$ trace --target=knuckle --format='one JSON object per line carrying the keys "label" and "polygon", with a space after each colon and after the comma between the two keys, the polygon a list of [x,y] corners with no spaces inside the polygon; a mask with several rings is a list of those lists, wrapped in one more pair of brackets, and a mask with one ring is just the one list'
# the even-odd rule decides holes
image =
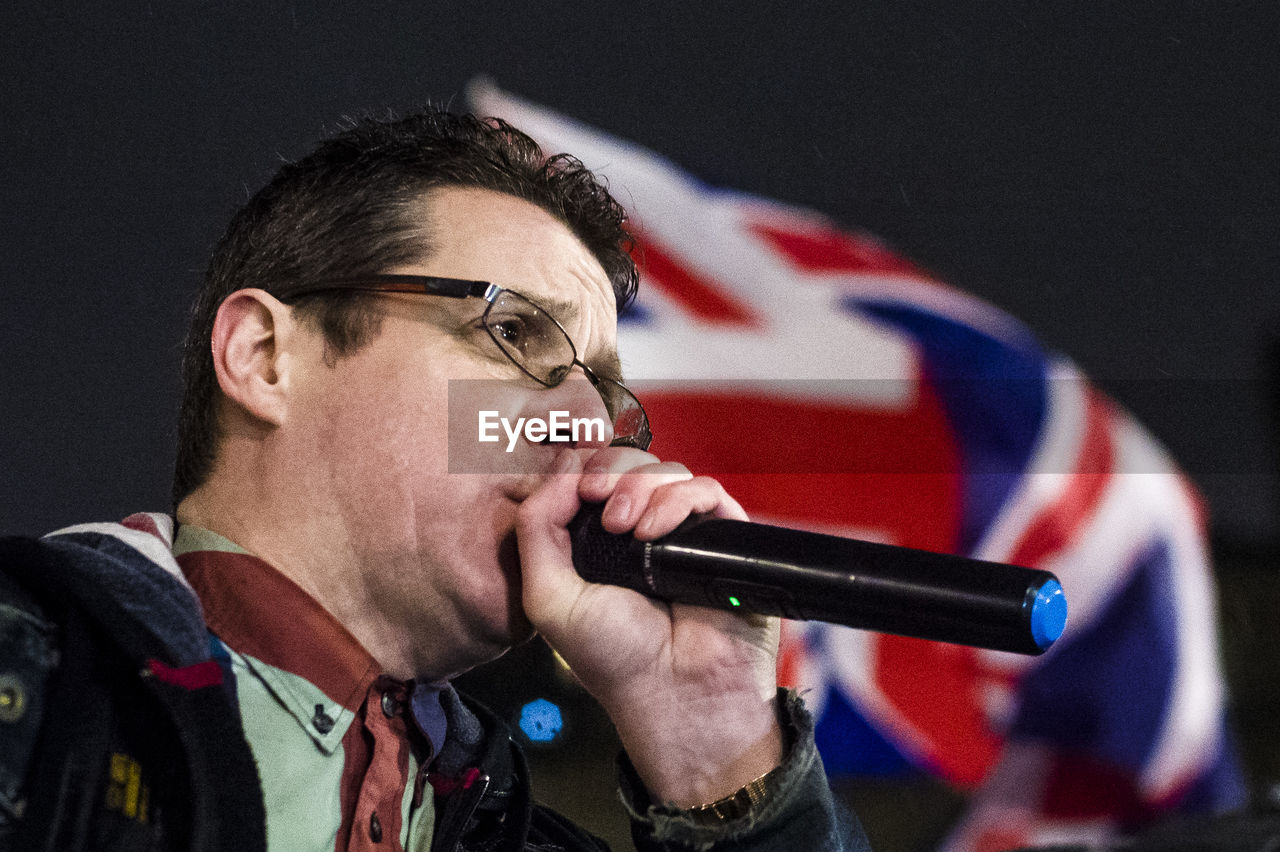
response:
{"label": "knuckle", "polygon": [[657,465],[658,472],[677,478],[673,481],[691,480],[695,478],[691,471],[682,464],[675,462],[662,462]]}

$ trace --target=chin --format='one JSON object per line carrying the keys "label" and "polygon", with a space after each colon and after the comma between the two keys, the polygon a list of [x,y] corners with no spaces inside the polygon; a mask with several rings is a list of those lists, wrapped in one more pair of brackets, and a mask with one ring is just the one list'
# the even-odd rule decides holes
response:
{"label": "chin", "polygon": [[526,643],[535,636],[536,632],[525,617],[522,611],[518,610],[509,614],[505,619],[497,616],[491,617],[474,626],[472,635],[473,645],[464,666],[463,671],[494,661],[513,648]]}

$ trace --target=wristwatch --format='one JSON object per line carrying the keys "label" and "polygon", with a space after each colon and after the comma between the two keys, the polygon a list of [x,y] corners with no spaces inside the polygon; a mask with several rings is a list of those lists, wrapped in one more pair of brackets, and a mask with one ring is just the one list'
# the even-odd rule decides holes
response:
{"label": "wristwatch", "polygon": [[774,782],[782,767],[779,766],[754,779],[733,793],[715,801],[689,808],[684,812],[697,824],[712,824],[737,819],[747,814],[753,807],[767,799],[772,793]]}

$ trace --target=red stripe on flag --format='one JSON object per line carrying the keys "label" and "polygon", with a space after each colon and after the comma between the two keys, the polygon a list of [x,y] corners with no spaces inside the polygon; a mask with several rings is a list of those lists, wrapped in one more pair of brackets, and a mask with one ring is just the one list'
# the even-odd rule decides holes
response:
{"label": "red stripe on flag", "polygon": [[729,295],[729,288],[696,274],[686,266],[679,263],[649,237],[637,236],[637,246],[631,251],[646,283],[653,285],[699,320],[709,324],[752,327],[760,327],[764,324],[748,306]]}
{"label": "red stripe on flag", "polygon": [[999,756],[1004,740],[990,728],[979,692],[982,686],[981,673],[977,652],[971,648],[893,635],[878,636],[874,678],[883,695],[911,724],[928,738],[928,762],[948,781],[964,787],[975,787],[983,781]]}
{"label": "red stripe on flag", "polygon": [[921,269],[876,241],[830,227],[816,225],[808,229],[784,228],[762,223],[749,224],[749,229],[792,263],[808,272],[852,272],[906,274],[915,277],[927,277]]}
{"label": "red stripe on flag", "polygon": [[973,852],[1007,852],[1007,850],[1029,846],[1032,839],[1029,826],[1015,825],[1011,823],[1027,821],[1026,817],[1020,814],[1002,816],[1009,824],[984,827],[973,841],[972,846]]}
{"label": "red stripe on flag", "polygon": [[695,472],[716,476],[749,512],[824,527],[863,528],[887,532],[895,544],[950,552],[957,546],[961,507],[958,451],[940,403],[930,389],[923,387],[912,408],[897,410],[858,409],[845,404],[778,398],[746,391],[694,392],[645,388],[643,400],[655,433],[654,449],[660,457],[678,459]]}
{"label": "red stripe on flag", "polygon": [[789,627],[794,622],[782,621],[777,663],[777,682],[780,686],[797,687],[801,685],[801,676],[808,651],[801,632],[798,628]]}
{"label": "red stripe on flag", "polygon": [[[999,757],[1002,739],[989,727],[980,692],[994,674],[973,649],[894,636],[882,636],[877,642],[876,681],[886,699],[929,738],[929,759],[941,775],[956,784],[969,787],[980,784]],[[1114,451],[1111,434],[1111,415],[1104,398],[1092,391],[1087,401],[1085,433],[1070,484],[1055,501],[1038,516],[1012,551],[1010,563],[1034,567],[1066,547],[1093,514],[1111,476]],[[944,703],[937,700],[939,694],[950,696]]]}
{"label": "red stripe on flag", "polygon": [[1059,497],[1031,525],[1011,552],[1009,561],[1017,565],[1036,567],[1066,547],[1079,530],[1091,517],[1112,475],[1114,456],[1111,434],[1111,416],[1106,402],[1097,392],[1090,390],[1087,403],[1085,433],[1081,448],[1070,483]]}
{"label": "red stripe on flag", "polygon": [[[962,509],[959,451],[937,394],[926,384],[910,408],[885,410],[768,397],[762,393],[695,393],[645,389],[644,400],[654,426],[658,455],[679,459],[696,472],[715,475],[749,512],[799,526],[863,528],[883,532],[895,544],[949,553],[957,547]],[[926,758],[945,777],[960,785],[977,785],[997,759],[1002,740],[989,727],[983,707],[977,659],[972,649],[886,635],[877,637],[876,683],[886,701],[925,739]],[[784,658],[784,676],[795,679],[799,658]]]}
{"label": "red stripe on flag", "polygon": [[164,537],[156,524],[155,520],[148,513],[135,513],[122,520],[121,525],[129,529],[146,533],[164,541]]}
{"label": "red stripe on flag", "polygon": [[1107,820],[1130,825],[1151,817],[1153,809],[1142,799],[1135,774],[1131,770],[1081,754],[1056,752],[1040,799],[1044,817],[1050,820]]}
{"label": "red stripe on flag", "polygon": [[1178,480],[1179,486],[1192,508],[1198,532],[1202,538],[1206,536],[1210,521],[1210,512],[1206,501],[1193,484],[1183,477],[1179,476]]}

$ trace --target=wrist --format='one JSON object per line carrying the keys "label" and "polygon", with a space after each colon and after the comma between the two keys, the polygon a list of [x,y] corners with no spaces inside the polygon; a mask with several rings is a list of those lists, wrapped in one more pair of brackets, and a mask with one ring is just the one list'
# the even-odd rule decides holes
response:
{"label": "wrist", "polygon": [[779,765],[751,781],[731,794],[711,802],[686,809],[685,814],[695,825],[710,825],[740,819],[762,804],[773,794],[783,767]]}
{"label": "wrist", "polygon": [[[766,702],[732,702],[726,712],[694,712],[683,715],[684,723],[665,715],[660,726],[619,726],[619,734],[627,754],[651,799],[685,809],[712,804],[735,795],[779,766],[787,750],[783,729],[779,722],[777,702],[772,698]],[[647,714],[652,720],[654,707]]]}
{"label": "wrist", "polygon": [[813,738],[813,721],[797,694],[789,690],[780,690],[778,711],[787,747],[783,764],[768,777],[764,798],[752,802],[746,813],[737,818],[705,822],[689,811],[652,799],[625,753],[619,757],[619,782],[622,801],[630,817],[637,848],[652,849],[776,849],[837,849],[864,850],[868,848],[854,820],[844,814],[832,796]]}

